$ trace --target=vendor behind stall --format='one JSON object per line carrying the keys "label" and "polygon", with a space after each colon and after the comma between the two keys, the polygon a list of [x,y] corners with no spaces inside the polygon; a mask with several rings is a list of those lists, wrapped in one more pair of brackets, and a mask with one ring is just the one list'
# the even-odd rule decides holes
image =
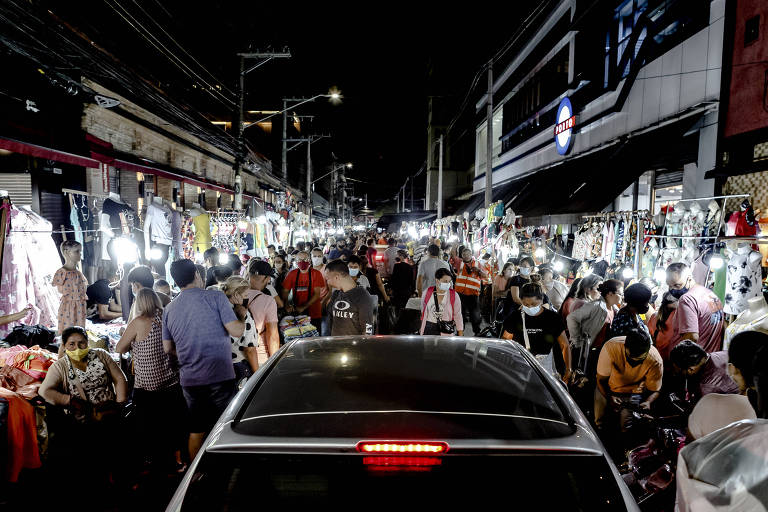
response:
{"label": "vendor behind stall", "polygon": [[87,319],[95,323],[104,323],[122,317],[122,311],[115,297],[114,287],[110,285],[107,279],[101,279],[87,287],[86,293],[88,297],[87,304]]}

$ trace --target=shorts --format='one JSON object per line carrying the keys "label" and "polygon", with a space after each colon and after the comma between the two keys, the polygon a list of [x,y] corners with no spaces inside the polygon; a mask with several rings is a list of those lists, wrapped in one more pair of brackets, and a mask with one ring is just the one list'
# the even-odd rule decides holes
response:
{"label": "shorts", "polygon": [[207,433],[211,430],[234,396],[236,391],[235,386],[235,379],[199,386],[182,386],[183,394],[187,405],[190,423],[189,428],[190,433]]}

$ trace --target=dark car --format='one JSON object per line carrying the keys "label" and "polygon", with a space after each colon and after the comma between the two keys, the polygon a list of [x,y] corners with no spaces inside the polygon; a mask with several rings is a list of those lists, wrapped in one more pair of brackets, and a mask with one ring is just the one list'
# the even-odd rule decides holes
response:
{"label": "dark car", "polygon": [[502,506],[514,510],[568,511],[639,510],[591,428],[565,390],[519,344],[505,340],[420,336],[384,336],[299,339],[286,345],[255,374],[223,415],[186,475],[167,510],[172,511],[242,511],[277,505],[282,510],[305,510],[326,505],[344,509],[450,510],[462,505],[483,508]]}

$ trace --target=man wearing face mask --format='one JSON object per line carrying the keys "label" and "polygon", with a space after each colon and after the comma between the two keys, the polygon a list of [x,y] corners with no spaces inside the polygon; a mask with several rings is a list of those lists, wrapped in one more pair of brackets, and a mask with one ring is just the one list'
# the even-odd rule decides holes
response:
{"label": "man wearing face mask", "polygon": [[650,410],[652,403],[658,398],[663,376],[663,362],[656,348],[651,345],[651,339],[645,331],[633,329],[624,336],[611,339],[604,344],[600,352],[597,367],[597,391],[595,395],[595,421],[598,427],[607,427],[609,416],[618,421],[622,434],[631,429],[632,407],[638,405],[643,409]]}
{"label": "man wearing face mask", "polygon": [[324,259],[322,251],[319,247],[315,247],[311,252],[311,257],[312,267],[319,272],[323,273],[325,269]]}
{"label": "man wearing face mask", "polygon": [[631,329],[638,329],[644,331],[650,338],[650,333],[646,325],[640,317],[648,312],[649,308],[649,303],[652,296],[652,291],[646,286],[640,283],[635,283],[624,290],[624,300],[626,305],[617,312],[613,319],[606,335],[606,339],[609,339],[620,336],[625,336]]}
{"label": "man wearing face mask", "polygon": [[459,294],[461,301],[463,318],[469,317],[473,328],[473,334],[477,335],[480,331],[481,321],[479,298],[481,290],[482,279],[487,278],[487,273],[477,266],[473,257],[470,249],[466,248],[461,253],[462,260],[459,266],[457,274],[455,290]]}
{"label": "man wearing face mask", "polygon": [[329,302],[329,313],[331,325],[331,336],[362,335],[373,335],[373,303],[368,292],[364,289],[358,286],[354,279],[350,276],[347,264],[341,260],[336,260],[326,265],[326,275],[328,284],[334,289]]}
{"label": "man wearing face mask", "polygon": [[288,313],[298,315],[307,314],[311,317],[312,323],[319,330],[321,329],[322,311],[322,305],[321,300],[326,288],[326,284],[322,274],[311,267],[310,256],[305,252],[299,252],[297,258],[297,268],[289,272],[283,282],[282,298]]}
{"label": "man wearing face mask", "polygon": [[689,267],[683,263],[672,263],[667,269],[667,283],[669,287],[669,293],[679,299],[676,317],[677,327],[681,340],[690,340],[695,342],[709,353],[721,350],[724,332],[724,317],[722,301],[709,289],[696,283],[693,279]]}

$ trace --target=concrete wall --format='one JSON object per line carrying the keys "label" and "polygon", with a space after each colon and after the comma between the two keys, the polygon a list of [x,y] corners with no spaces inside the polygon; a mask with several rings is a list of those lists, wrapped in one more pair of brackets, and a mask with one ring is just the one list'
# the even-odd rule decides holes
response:
{"label": "concrete wall", "polygon": [[[83,79],[84,84],[99,93],[120,100],[122,109],[190,143],[192,147],[155,132],[122,116],[115,111],[92,104],[85,105],[82,121],[82,127],[86,132],[112,144],[116,150],[128,153],[192,173],[196,176],[220,183],[228,187],[234,187],[234,160],[233,156],[171,124],[122,97],[87,79]],[[243,172],[243,186],[246,193],[259,194],[259,180],[273,186],[285,189],[285,185],[276,177],[269,175],[266,169],[257,176]],[[225,162],[195,150],[193,146],[199,148],[224,160]],[[299,198],[303,198],[303,191],[291,188],[293,194]]]}

